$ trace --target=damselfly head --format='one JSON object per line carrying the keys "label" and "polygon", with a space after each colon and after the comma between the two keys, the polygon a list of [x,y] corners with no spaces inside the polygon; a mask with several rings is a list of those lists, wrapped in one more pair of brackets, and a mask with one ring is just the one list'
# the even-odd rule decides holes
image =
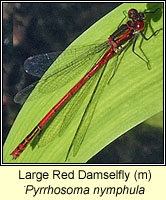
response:
{"label": "damselfly head", "polygon": [[138,11],[135,9],[130,9],[128,12],[128,16],[129,18],[134,20],[135,19],[136,19],[138,15]]}
{"label": "damselfly head", "polygon": [[145,16],[143,12],[139,12],[135,9],[130,9],[128,12],[128,17],[134,21],[143,20],[145,19]]}

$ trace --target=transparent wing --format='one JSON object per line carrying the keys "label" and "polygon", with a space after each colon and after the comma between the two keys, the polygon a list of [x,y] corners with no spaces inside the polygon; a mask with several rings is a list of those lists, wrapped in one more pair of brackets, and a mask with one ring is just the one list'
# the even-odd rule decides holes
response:
{"label": "transparent wing", "polygon": [[48,144],[49,142],[53,141],[54,137],[58,134],[59,136],[63,135],[63,134],[70,123],[74,116],[78,111],[83,104],[84,101],[89,93],[90,92],[93,90],[93,86],[94,86],[98,78],[97,72],[92,78],[88,80],[86,84],[82,86],[82,87],[72,98],[63,108],[56,116],[53,122],[54,123],[49,124],[49,125],[47,128],[47,134],[45,134],[45,133],[41,135],[38,143],[39,146],[44,146]]}
{"label": "transparent wing", "polygon": [[[31,57],[25,61],[25,70],[30,74],[38,77],[43,75],[44,74],[43,78],[38,82],[33,83],[18,93],[14,99],[15,103],[20,103],[22,104],[27,98],[35,86],[39,83],[36,92],[31,99],[31,101],[35,97],[36,99],[36,94],[40,99],[40,95],[44,94],[48,94],[49,92],[53,92],[62,87],[69,82],[75,78],[77,74],[83,71],[87,72],[92,66],[104,53],[108,47],[108,44],[105,42],[97,45],[91,45],[85,46],[81,48],[75,48],[69,49],[71,50],[66,53],[64,52],[62,56],[59,57],[59,61],[56,64],[56,66],[54,66],[50,69],[48,73],[46,72],[45,74],[45,72],[48,68],[50,63],[59,56],[60,52],[56,53],[55,52],[46,54],[42,54],[31,58]],[[89,67],[85,69],[85,65]],[[45,65],[46,62],[46,67]]]}
{"label": "transparent wing", "polygon": [[[84,71],[86,73],[95,63],[98,59],[100,59],[108,47],[108,45],[105,41],[104,43],[97,45],[89,45],[84,47],[83,46],[81,50],[76,48],[70,49],[70,51],[64,52],[59,58],[57,63],[56,61],[56,66],[51,68],[47,74],[46,72],[40,82],[41,84],[40,88],[40,92],[46,92],[44,91],[50,92],[55,91],[55,89],[63,87],[65,85],[75,78],[77,74]],[[51,85],[52,87],[49,86]]]}
{"label": "transparent wing", "polygon": [[113,67],[108,71],[107,69],[107,73],[105,73],[106,65],[108,64],[106,64],[101,71],[99,75],[100,75],[90,99],[88,104],[84,112],[81,120],[74,137],[68,151],[68,153],[66,157],[66,161],[70,155],[72,149],[73,153],[73,156],[76,156],[77,152],[78,152],[81,145],[83,141],[90,124],[95,110],[100,97],[104,89],[108,82],[113,76]]}
{"label": "transparent wing", "polygon": [[14,98],[14,102],[18,104],[21,104],[22,105],[26,100],[30,94],[36,86],[38,83],[38,81],[37,81],[33,83],[28,86],[16,94]]}
{"label": "transparent wing", "polygon": [[27,73],[34,76],[41,78],[43,75],[48,69],[51,65],[59,56],[59,55],[63,52],[60,51],[56,52],[46,53],[30,57],[29,58],[25,60],[24,64],[24,68]]}
{"label": "transparent wing", "polygon": [[[54,52],[42,54],[30,57],[29,58],[25,60],[24,64],[24,68],[27,73],[31,75],[35,76],[39,78],[41,78],[43,75],[48,69],[54,61],[58,58],[61,53],[60,51],[58,52]],[[14,98],[14,102],[19,104],[23,104],[26,100],[30,94],[36,86],[37,85],[39,81],[37,81],[29,85],[22,90],[17,93]]]}

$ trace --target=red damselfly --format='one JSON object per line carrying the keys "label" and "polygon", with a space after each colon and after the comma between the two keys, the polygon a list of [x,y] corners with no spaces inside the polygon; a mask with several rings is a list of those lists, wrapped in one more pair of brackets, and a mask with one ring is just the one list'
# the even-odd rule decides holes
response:
{"label": "red damselfly", "polygon": [[[94,46],[89,52],[88,50],[90,56],[88,58],[88,52],[83,59],[87,60],[92,56],[100,52],[99,58],[96,62],[91,68],[75,86],[70,89],[67,93],[46,115],[28,135],[14,150],[11,154],[15,160],[24,150],[34,137],[40,133],[48,122],[62,109],[68,109],[69,106],[71,111],[74,113],[75,109],[79,109],[80,103],[79,101],[86,95],[85,91],[93,85],[94,85],[94,89],[75,134],[66,156],[66,160],[67,159],[73,147],[73,155],[76,155],[84,139],[87,130],[89,126],[91,121],[97,104],[103,90],[106,84],[111,80],[115,73],[117,69],[118,63],[118,58],[121,53],[125,50],[132,44],[132,50],[135,55],[141,59],[146,63],[148,68],[150,68],[149,61],[139,55],[135,51],[135,46],[138,36],[141,35],[145,40],[149,40],[153,36],[157,34],[159,30],[155,31],[151,36],[147,38],[144,34],[143,31],[145,27],[144,23],[145,19],[145,14],[152,13],[156,12],[157,8],[154,12],[139,12],[135,9],[130,9],[128,12],[128,16],[129,20],[124,24],[121,24],[126,17],[126,15],[120,24],[115,32],[111,34],[107,41],[99,45]],[[74,67],[78,72],[79,66],[80,61],[81,60],[77,59],[71,62],[68,66],[64,66],[56,71],[51,75],[45,78],[47,80],[54,75],[61,77],[63,73],[69,74],[70,70],[74,70]],[[26,63],[27,69],[26,71],[33,74],[37,73],[41,77],[47,69],[50,63],[43,69],[40,68],[33,71],[33,67],[30,67],[29,62],[33,63],[33,58],[29,58]],[[101,79],[103,79],[104,74],[108,61],[116,55],[116,63],[111,73],[104,77],[105,81],[101,82]],[[53,53],[51,54],[45,54],[45,58],[41,54],[41,58],[48,59],[51,63],[57,56],[57,54]],[[25,89],[16,96],[16,100],[19,99],[26,90]],[[33,83],[28,89],[34,87],[37,83]],[[68,80],[65,75],[66,81]],[[69,118],[67,123],[69,123]],[[85,88],[84,83],[86,86]]]}

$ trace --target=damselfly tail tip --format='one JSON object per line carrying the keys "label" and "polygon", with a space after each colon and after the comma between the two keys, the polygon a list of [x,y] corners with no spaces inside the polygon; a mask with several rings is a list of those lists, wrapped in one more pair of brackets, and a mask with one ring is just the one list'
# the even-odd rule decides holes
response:
{"label": "damselfly tail tip", "polygon": [[12,155],[14,154],[10,153],[10,156],[12,156],[12,160],[16,160],[16,158]]}

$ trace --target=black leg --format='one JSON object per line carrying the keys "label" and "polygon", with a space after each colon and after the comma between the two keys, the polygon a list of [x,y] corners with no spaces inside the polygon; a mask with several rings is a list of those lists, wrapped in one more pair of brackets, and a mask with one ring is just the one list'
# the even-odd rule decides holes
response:
{"label": "black leg", "polygon": [[135,48],[136,42],[138,38],[139,34],[139,32],[138,32],[135,37],[133,43],[132,49],[133,53],[147,64],[147,67],[150,71],[151,67],[149,61],[150,60],[146,60],[139,55],[139,54],[135,52]]}
{"label": "black leg", "polygon": [[150,40],[152,37],[157,35],[160,31],[161,30],[163,29],[158,29],[160,30],[157,30],[149,37],[148,38],[140,31],[142,37],[146,40]]}
{"label": "black leg", "polygon": [[122,25],[123,21],[127,18],[126,13],[126,11],[123,11],[124,17],[118,26],[118,28]]}

